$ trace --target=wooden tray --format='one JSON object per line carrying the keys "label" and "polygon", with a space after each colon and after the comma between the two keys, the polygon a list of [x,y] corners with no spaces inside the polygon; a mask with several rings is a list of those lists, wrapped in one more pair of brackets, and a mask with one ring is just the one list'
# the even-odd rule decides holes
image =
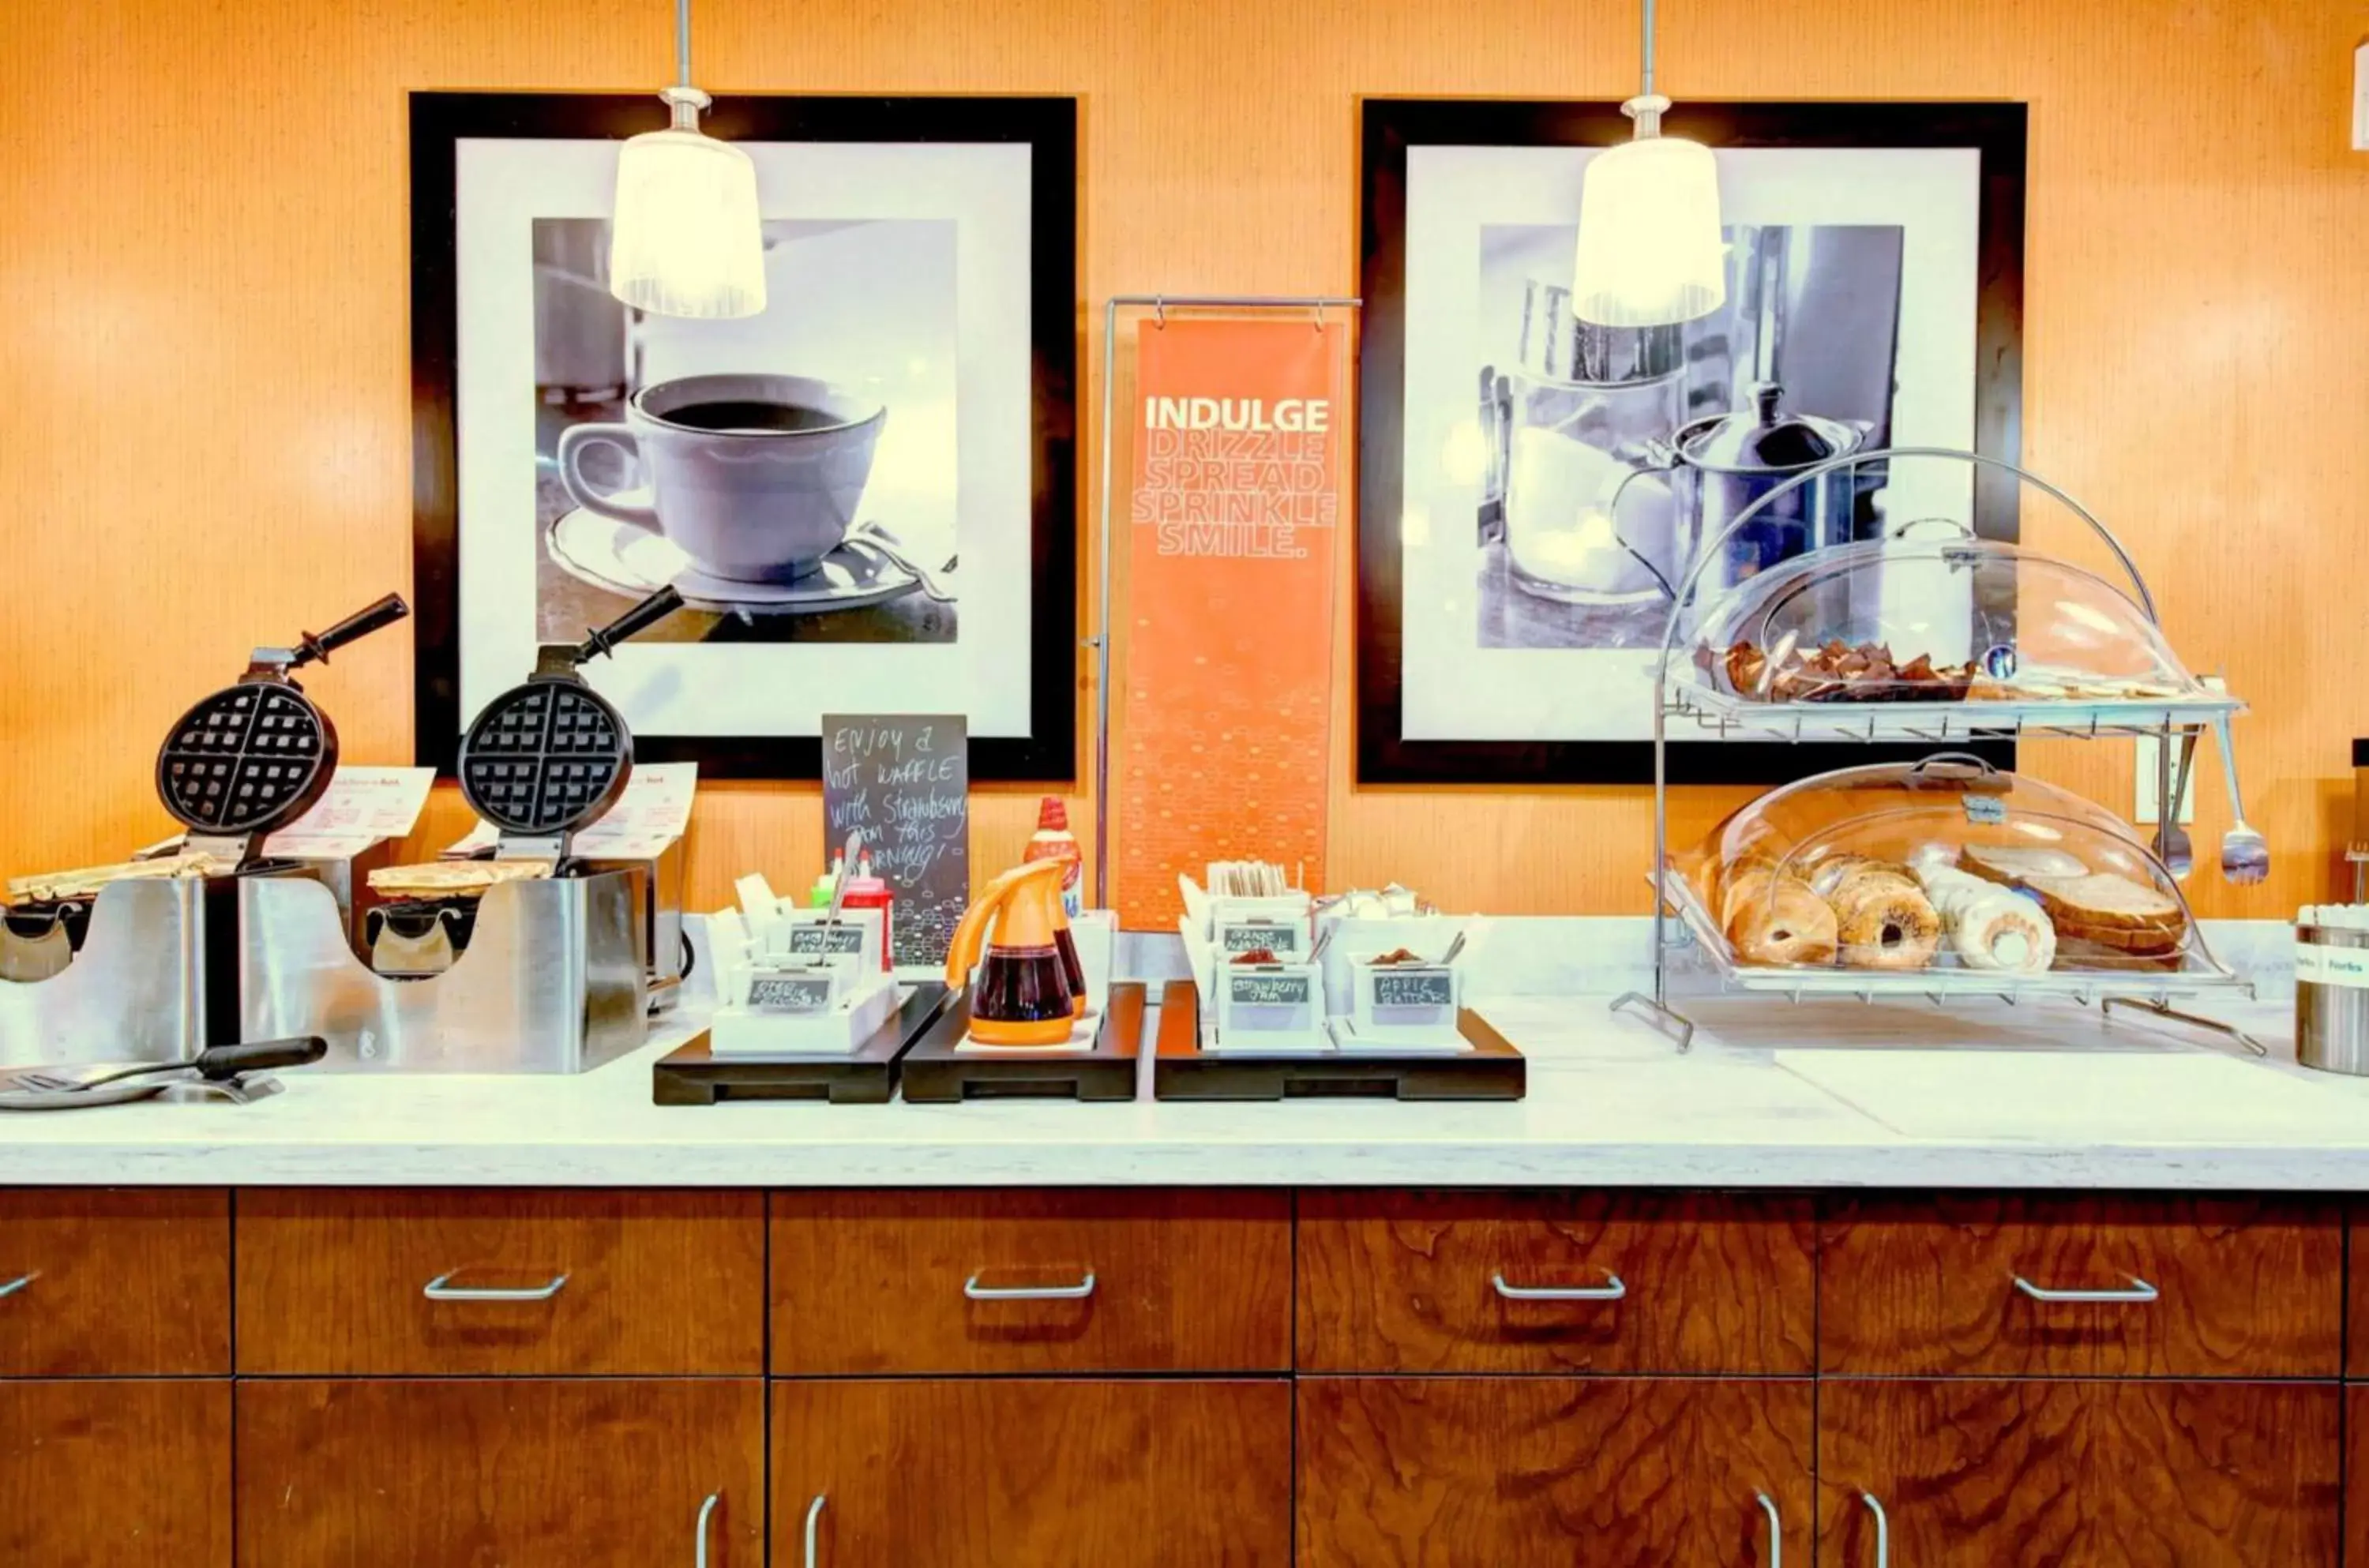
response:
{"label": "wooden tray", "polygon": [[1113,984],[1093,1051],[1056,1056],[1020,1052],[1005,1057],[956,1049],[967,1036],[969,1021],[967,992],[946,1009],[902,1060],[902,1093],[909,1103],[952,1103],[966,1100],[1011,1097],[1072,1098],[1083,1102],[1133,1102],[1147,1001],[1145,988],[1139,981]]}
{"label": "wooden tray", "polygon": [[1414,1101],[1522,1099],[1527,1092],[1527,1059],[1488,1023],[1469,1008],[1460,1012],[1458,1029],[1476,1048],[1461,1055],[1315,1052],[1295,1055],[1254,1055],[1204,1051],[1201,1047],[1198,990],[1190,979],[1168,981],[1162,995],[1154,1070],[1154,1098],[1163,1100],[1269,1100],[1318,1096],[1376,1097]]}
{"label": "wooden tray", "polygon": [[832,1104],[886,1104],[897,1086],[900,1059],[946,1007],[951,994],[942,982],[917,984],[893,1014],[857,1049],[844,1056],[802,1053],[768,1056],[737,1053],[719,1057],[710,1053],[708,1035],[704,1032],[653,1066],[653,1101],[658,1105],[705,1105],[726,1101],[826,1100]]}

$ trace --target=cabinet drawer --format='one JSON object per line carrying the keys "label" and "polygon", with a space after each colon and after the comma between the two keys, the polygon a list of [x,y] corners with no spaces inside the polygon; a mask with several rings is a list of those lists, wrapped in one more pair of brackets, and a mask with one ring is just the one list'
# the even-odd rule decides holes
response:
{"label": "cabinet drawer", "polygon": [[756,1374],[763,1369],[763,1242],[761,1195],[751,1193],[248,1191],[239,1194],[236,1279],[239,1370],[246,1373],[343,1375]]}
{"label": "cabinet drawer", "polygon": [[0,1377],[34,1377],[227,1374],[230,1369],[230,1204],[225,1192],[169,1189],[20,1189],[0,1192]]}
{"label": "cabinet drawer", "polygon": [[771,1198],[773,1370],[807,1374],[1280,1370],[1288,1367],[1291,1286],[1289,1196],[1278,1192],[779,1192]]}
{"label": "cabinet drawer", "polygon": [[1298,1531],[1299,1568],[1748,1568],[1809,1562],[1812,1535],[1813,1385],[1806,1379],[1302,1377],[1298,1385]]}
{"label": "cabinet drawer", "polygon": [[1807,1373],[1813,1365],[1814,1296],[1812,1212],[1807,1199],[1652,1195],[1308,1192],[1299,1198],[1298,1347],[1302,1369],[1347,1372],[1497,1373],[1537,1371]]}
{"label": "cabinet drawer", "polygon": [[1820,1237],[1820,1369],[1829,1373],[1927,1376],[2336,1377],[2343,1318],[2343,1241],[2340,1219],[2328,1205],[2298,1200],[1970,1196],[1844,1202],[1833,1209]]}
{"label": "cabinet drawer", "polygon": [[231,1383],[218,1379],[169,1380],[0,1381],[0,1562],[31,1568],[230,1568],[232,1558]]}
{"label": "cabinet drawer", "polygon": [[772,1562],[789,1568],[871,1565],[938,1568],[1290,1568],[1292,1425],[1291,1389],[1285,1380],[959,1379],[776,1381],[772,1386]]}
{"label": "cabinet drawer", "polygon": [[759,1379],[267,1381],[240,1385],[236,1415],[237,1562],[241,1568],[583,1568],[591,1564],[704,1564],[708,1568],[761,1568],[764,1559],[764,1386]]}

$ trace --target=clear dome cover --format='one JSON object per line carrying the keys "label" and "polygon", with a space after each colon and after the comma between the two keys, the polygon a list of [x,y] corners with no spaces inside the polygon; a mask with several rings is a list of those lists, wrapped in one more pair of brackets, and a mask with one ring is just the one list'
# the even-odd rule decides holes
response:
{"label": "clear dome cover", "polygon": [[1868,765],[1819,775],[1774,791],[1734,813],[1676,867],[1704,937],[1721,944],[1733,967],[1908,972],[1943,969],[2125,975],[2212,968],[2178,883],[2127,827],[2094,804],[2039,780],[1999,772],[1975,759],[1945,753],[1916,763]]}
{"label": "clear dome cover", "polygon": [[2127,589],[2077,564],[1961,532],[1955,537],[1913,536],[1859,542],[1798,555],[1753,578],[1703,609],[1692,651],[1699,680],[1745,704],[2178,702],[2210,696],[2168,646],[2157,625]]}

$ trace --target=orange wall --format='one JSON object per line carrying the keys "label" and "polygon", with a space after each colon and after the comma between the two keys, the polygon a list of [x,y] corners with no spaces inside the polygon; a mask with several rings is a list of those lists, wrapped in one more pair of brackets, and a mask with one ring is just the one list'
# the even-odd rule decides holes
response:
{"label": "orange wall", "polygon": [[[671,69],[671,8],[661,0],[8,0],[0,46],[0,283],[7,394],[0,405],[0,868],[20,871],[113,856],[162,823],[146,782],[152,747],[183,702],[235,672],[251,642],[326,619],[410,577],[405,93],[413,87],[639,89]],[[2241,896],[2198,876],[2209,912],[2273,915],[2331,887],[2349,808],[2348,739],[2369,722],[2369,157],[2344,147],[2357,8],[2325,0],[1676,0],[1663,7],[1663,86],[1680,97],[2008,97],[2031,102],[2026,337],[2026,460],[2098,509],[2138,550],[2181,647],[2257,704],[2239,733],[2255,813],[2280,856],[2272,882]],[[701,0],[696,78],[710,90],[1074,92],[1083,97],[1083,364],[1099,365],[1099,301],[1115,291],[1346,292],[1356,284],[1358,94],[1621,97],[1634,87],[1634,7],[1622,0],[871,0],[849,6]],[[1335,882],[1407,881],[1453,904],[1513,911],[1642,910],[1651,798],[1639,789],[1360,791],[1353,786],[1345,682],[1333,765]],[[819,855],[819,812],[811,787],[710,785],[692,852],[703,905],[750,866],[801,886]],[[408,641],[398,633],[345,657],[316,683],[358,761],[408,755]],[[2127,749],[2055,749],[2041,766],[2127,808]],[[978,803],[978,864],[1010,860],[1034,818],[1024,789]],[[2216,772],[2201,784],[2200,859],[2208,862],[2224,812]],[[1713,794],[1681,802],[1697,828],[1729,804]]]}

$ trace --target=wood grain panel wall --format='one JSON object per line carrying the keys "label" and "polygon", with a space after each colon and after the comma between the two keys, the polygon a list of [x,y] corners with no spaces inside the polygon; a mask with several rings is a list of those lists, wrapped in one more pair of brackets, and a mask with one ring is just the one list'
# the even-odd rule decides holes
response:
{"label": "wood grain panel wall", "polygon": [[[223,680],[257,637],[322,621],[409,577],[405,92],[420,87],[636,89],[670,72],[671,10],[662,0],[12,1],[0,15],[0,361],[8,371],[0,409],[0,868],[16,871],[113,854],[163,825],[148,790],[149,749],[189,694]],[[2346,149],[2351,60],[2364,14],[2335,0],[1677,0],[1664,7],[1663,86],[1679,97],[2005,97],[2032,104],[2024,440],[2029,459],[2119,525],[2149,568],[2180,645],[2256,702],[2240,732],[2256,818],[2280,854],[2272,881],[2243,895],[2198,877],[2208,912],[2269,916],[2326,892],[2342,850],[2349,737],[2369,731],[2369,555],[2361,541],[2369,456],[2369,160]],[[702,0],[697,78],[711,90],[1074,92],[1084,97],[1082,348],[1098,365],[1099,300],[1115,291],[1346,292],[1356,280],[1357,95],[1624,97],[1636,71],[1631,0],[871,0],[853,6]],[[1357,791],[1345,684],[1333,761],[1335,880],[1402,879],[1456,905],[1524,911],[1642,910],[1651,799],[1640,789]],[[715,785],[704,794],[693,844],[697,902],[719,902],[740,870],[802,886],[819,855],[819,806],[812,787]],[[408,641],[400,633],[355,650],[318,681],[355,761],[396,761],[408,753]],[[983,799],[973,853],[983,867],[1011,860],[1034,819],[1031,790]],[[2128,752],[2056,749],[2044,771],[2128,808]],[[2216,772],[2201,785],[2200,861],[2226,817]],[[1733,802],[1712,791],[1682,803],[1683,832]],[[463,808],[444,799],[429,830],[450,831]]]}

